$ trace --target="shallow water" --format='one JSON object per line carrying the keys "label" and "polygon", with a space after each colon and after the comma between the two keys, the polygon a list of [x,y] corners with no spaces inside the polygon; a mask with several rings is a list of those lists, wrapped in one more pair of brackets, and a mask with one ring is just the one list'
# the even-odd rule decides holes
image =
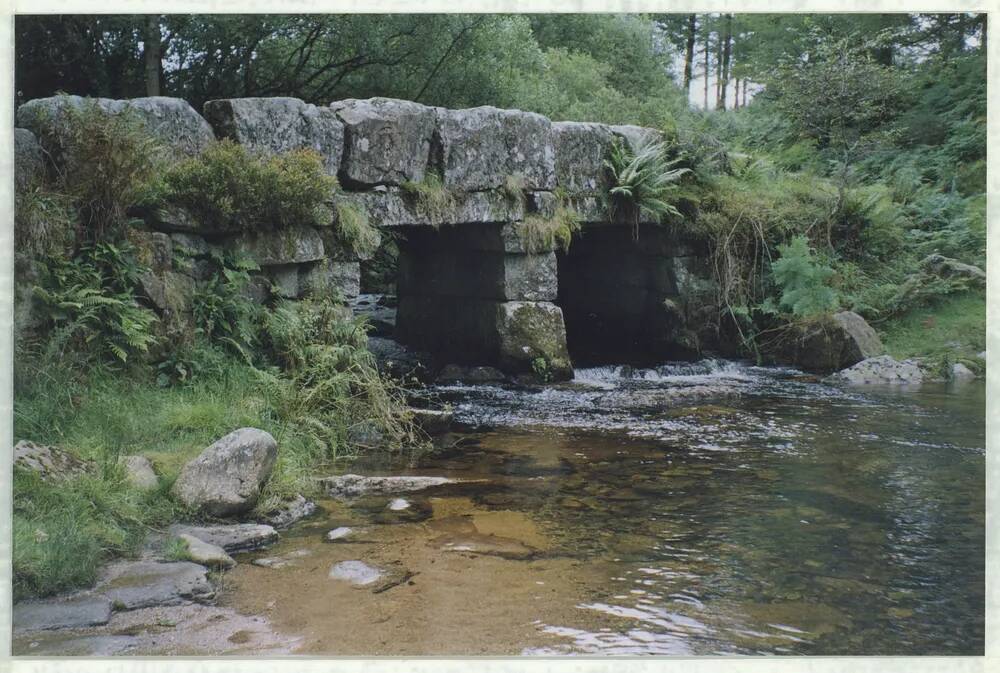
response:
{"label": "shallow water", "polygon": [[[640,370],[617,367],[578,370],[576,381],[555,387],[445,386],[432,391],[437,400],[452,404],[465,431],[445,437],[446,448],[416,459],[354,464],[350,472],[441,475],[475,482],[406,495],[410,510],[387,510],[388,497],[325,503],[325,514],[290,531],[279,545],[257,556],[302,555],[281,570],[242,563],[226,577],[232,606],[266,614],[276,627],[303,637],[301,652],[355,654],[983,654],[984,630],[985,391],[981,381],[962,386],[926,385],[918,389],[837,389],[793,370],[708,361]],[[379,590],[350,587],[327,576],[332,563],[363,560],[403,580]],[[322,543],[326,530],[346,525],[364,531],[357,543]]]}

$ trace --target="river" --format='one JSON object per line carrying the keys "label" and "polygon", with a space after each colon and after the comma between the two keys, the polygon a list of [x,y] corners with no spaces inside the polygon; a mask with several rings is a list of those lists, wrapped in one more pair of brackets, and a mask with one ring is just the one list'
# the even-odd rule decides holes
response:
{"label": "river", "polygon": [[[795,371],[716,360],[643,369],[602,367],[578,370],[574,382],[548,387],[442,385],[431,390],[434,401],[452,406],[461,430],[442,437],[433,453],[358,460],[348,470],[363,474],[436,475],[464,482],[406,496],[408,509],[386,509],[388,497],[321,502],[324,513],[287,531],[276,547],[240,559],[240,565],[226,576],[222,602],[241,612],[264,615],[276,629],[293,637],[295,653],[356,655],[771,654],[848,655],[982,654],[984,649],[985,387],[980,380],[960,386],[926,384],[917,389],[838,389]],[[374,591],[329,578],[332,564],[359,559],[398,578]],[[356,536],[338,544],[323,542],[325,531],[342,526],[354,528]],[[263,557],[285,559],[284,567],[262,568],[247,561]]]}

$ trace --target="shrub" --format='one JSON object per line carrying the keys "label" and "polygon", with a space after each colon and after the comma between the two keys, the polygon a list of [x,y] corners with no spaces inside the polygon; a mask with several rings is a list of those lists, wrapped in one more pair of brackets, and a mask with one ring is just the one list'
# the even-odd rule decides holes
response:
{"label": "shrub", "polygon": [[633,149],[619,138],[612,145],[609,158],[604,162],[609,174],[610,186],[607,196],[609,214],[612,220],[624,219],[632,224],[634,237],[638,237],[639,216],[645,215],[659,220],[668,215],[680,216],[679,210],[667,201],[669,193],[676,188],[675,183],[690,169],[684,168],[673,168],[679,160],[668,161],[666,157],[666,149],[663,143],[642,141]]}
{"label": "shrub", "polygon": [[59,180],[60,190],[72,197],[80,212],[84,240],[94,242],[116,237],[130,220],[129,210],[148,201],[155,178],[162,172],[165,153],[162,144],[148,132],[142,119],[132,109],[111,115],[103,110],[92,99],[81,106],[66,104],[66,134],[63,140],[66,158],[64,170]]}
{"label": "shrub", "polygon": [[796,236],[789,244],[778,246],[781,257],[770,265],[774,279],[781,291],[780,306],[788,310],[797,317],[810,317],[835,309],[839,301],[836,292],[825,283],[834,274],[832,269],[817,262],[804,236]]}
{"label": "shrub", "polygon": [[152,311],[139,305],[133,296],[140,270],[135,264],[131,249],[126,245],[119,247],[106,243],[99,243],[82,250],[78,257],[72,260],[49,259],[42,272],[42,283],[34,288],[51,333],[46,346],[51,355],[60,354],[66,349],[93,354],[100,359],[112,358],[124,363],[131,356],[147,352],[156,341],[151,327],[157,319]]}
{"label": "shrub", "polygon": [[184,207],[207,221],[221,227],[236,226],[249,230],[272,229],[298,224],[324,226],[332,222],[333,214],[328,204],[337,185],[336,179],[325,174],[320,156],[312,150],[302,149],[267,158],[254,155],[243,146],[226,139],[212,144],[199,156],[183,160],[168,169],[157,187],[156,200]]}
{"label": "shrub", "polygon": [[259,327],[259,307],[251,301],[245,293],[251,279],[249,272],[260,269],[252,260],[236,258],[230,255],[216,256],[220,269],[209,279],[199,283],[192,300],[192,312],[197,332],[205,337],[209,343],[218,344],[230,349],[249,362],[252,358],[251,349],[257,342]]}

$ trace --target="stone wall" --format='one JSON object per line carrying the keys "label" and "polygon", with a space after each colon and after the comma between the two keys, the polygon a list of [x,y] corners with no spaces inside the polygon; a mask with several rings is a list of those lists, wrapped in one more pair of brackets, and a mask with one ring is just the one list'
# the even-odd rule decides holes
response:
{"label": "stone wall", "polygon": [[[470,362],[497,364],[510,372],[525,371],[541,357],[559,378],[572,375],[565,328],[581,331],[580,343],[607,341],[603,336],[589,338],[586,333],[624,331],[623,343],[640,343],[668,355],[683,353],[693,343],[692,302],[702,303],[695,253],[661,232],[655,233],[657,254],[650,254],[646,239],[636,243],[624,235],[630,228],[610,225],[601,198],[606,189],[604,161],[615,138],[631,143],[657,132],[637,127],[552,121],[538,114],[487,107],[451,111],[393,99],[344,100],[318,107],[293,98],[254,98],[208,101],[201,116],[182,100],[158,97],[118,101],[98,99],[98,105],[109,115],[132,109],[178,156],[197,154],[214,138],[229,138],[264,156],[304,147],[319,152],[327,172],[338,177],[345,198],[377,225],[402,232],[397,338],[418,348],[447,352]],[[263,270],[253,295],[263,301],[265,278],[286,298],[335,294],[348,300],[359,293],[360,261],[339,244],[333,230],[301,226],[261,232],[214,228],[177,209],[150,214],[133,236],[153,270],[142,284],[149,299],[163,314],[185,316],[195,284],[210,275],[212,252],[231,250],[253,257]],[[64,139],[65,108],[83,103],[77,96],[32,100],[17,111],[18,172],[39,171],[37,158],[44,152],[51,170],[72,159]],[[566,256],[550,250],[527,250],[521,225],[528,214],[544,215],[553,209],[560,192],[589,228]],[[435,175],[449,198],[433,207],[420,199],[414,187]],[[599,329],[586,316],[595,312],[602,317]]]}

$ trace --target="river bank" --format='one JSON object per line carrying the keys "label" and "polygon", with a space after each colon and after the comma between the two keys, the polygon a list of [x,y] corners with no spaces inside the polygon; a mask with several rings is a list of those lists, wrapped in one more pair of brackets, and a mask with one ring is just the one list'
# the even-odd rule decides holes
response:
{"label": "river bank", "polygon": [[[438,401],[451,404],[462,431],[442,438],[437,451],[415,458],[361,458],[348,469],[361,474],[418,474],[469,481],[411,493],[319,500],[320,512],[288,529],[271,547],[235,556],[238,566],[224,573],[215,606],[231,630],[208,645],[185,637],[185,618],[169,627],[118,616],[102,630],[17,636],[18,654],[41,654],[96,635],[117,638],[123,654],[163,651],[163,642],[187,643],[208,653],[235,652],[338,654],[520,654],[903,653],[974,654],[983,650],[982,594],[984,410],[983,384],[925,384],[918,389],[835,388],[784,369],[702,364],[639,370],[601,368],[581,371],[573,384],[546,387],[452,384],[433,388]],[[376,583],[357,587],[330,572],[344,562],[358,562],[384,574]],[[327,543],[327,532],[345,527],[354,535]]]}

